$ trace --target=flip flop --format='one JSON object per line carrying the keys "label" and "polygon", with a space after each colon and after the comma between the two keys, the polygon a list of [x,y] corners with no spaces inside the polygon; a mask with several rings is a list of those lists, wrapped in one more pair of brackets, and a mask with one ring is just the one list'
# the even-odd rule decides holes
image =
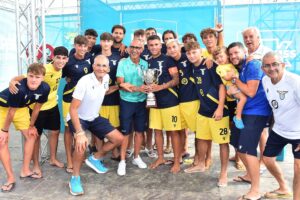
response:
{"label": "flip flop", "polygon": [[5,193],[12,192],[15,188],[16,183],[14,182],[12,183],[4,183],[6,184],[2,185],[3,188],[4,185],[6,188],[10,188],[6,190],[5,190],[2,188],[1,188],[1,192]]}
{"label": "flip flop", "polygon": [[[163,164],[168,165],[173,165],[174,163],[174,161],[172,160],[168,160]],[[180,165],[183,164],[183,160],[182,162],[181,160]]]}
{"label": "flip flop", "polygon": [[66,173],[73,173],[73,167],[66,167],[65,169]]}
{"label": "flip flop", "polygon": [[247,180],[243,177],[241,176],[239,176],[233,179],[233,181],[237,182],[241,182],[251,184],[251,181]]}
{"label": "flip flop", "polygon": [[182,159],[187,159],[191,156],[190,155],[189,153],[184,153],[186,154],[182,155]]}
{"label": "flip flop", "polygon": [[243,195],[239,200],[261,200],[262,198],[262,196],[259,197],[255,199],[253,198],[249,198],[245,196],[247,195]]}
{"label": "flip flop", "polygon": [[273,191],[265,193],[264,198],[271,199],[280,199],[287,198],[291,198],[293,195],[291,192],[283,194],[284,193],[280,193],[276,190]]}

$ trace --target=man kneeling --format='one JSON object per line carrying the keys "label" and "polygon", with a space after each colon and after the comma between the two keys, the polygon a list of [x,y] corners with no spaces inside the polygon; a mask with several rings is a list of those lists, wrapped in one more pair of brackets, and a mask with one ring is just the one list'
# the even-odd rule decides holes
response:
{"label": "man kneeling", "polygon": [[86,75],[80,79],[76,86],[75,90],[73,94],[73,99],[70,106],[70,112],[67,117],[67,119],[70,129],[74,133],[75,145],[75,150],[73,154],[73,173],[69,185],[71,195],[81,195],[84,193],[80,179],[80,169],[88,142],[88,138],[86,137],[85,130],[88,130],[97,137],[101,139],[106,137],[109,141],[103,145],[102,149],[93,155],[86,159],[86,164],[98,173],[105,173],[109,170],[103,165],[103,158],[106,153],[122,143],[123,139],[123,135],[111,125],[107,119],[101,117],[98,112],[102,104],[105,94],[109,94],[109,62],[106,56],[100,55],[95,58],[93,66],[93,73]]}

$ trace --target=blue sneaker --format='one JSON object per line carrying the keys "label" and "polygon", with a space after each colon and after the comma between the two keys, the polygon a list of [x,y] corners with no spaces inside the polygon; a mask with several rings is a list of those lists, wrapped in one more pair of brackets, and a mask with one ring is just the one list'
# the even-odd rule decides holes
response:
{"label": "blue sneaker", "polygon": [[97,160],[93,158],[93,155],[92,155],[88,157],[85,161],[86,164],[96,172],[99,174],[104,173],[105,173],[109,170],[104,166],[103,161],[104,160]]}
{"label": "blue sneaker", "polygon": [[85,194],[84,193],[81,183],[80,176],[77,177],[73,176],[72,176],[69,183],[70,193],[75,196],[81,195]]}
{"label": "blue sneaker", "polygon": [[243,129],[244,127],[243,121],[241,119],[237,119],[235,115],[233,118],[233,122],[234,121],[236,127],[239,129]]}

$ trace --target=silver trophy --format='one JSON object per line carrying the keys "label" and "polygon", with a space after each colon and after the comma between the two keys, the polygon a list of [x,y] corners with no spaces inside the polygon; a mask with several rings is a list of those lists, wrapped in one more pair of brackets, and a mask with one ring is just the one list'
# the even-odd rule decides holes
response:
{"label": "silver trophy", "polygon": [[[147,86],[148,85],[153,84],[153,83],[157,83],[158,81],[159,76],[162,74],[162,70],[160,69],[147,69],[142,71],[143,75],[143,79]],[[147,107],[156,107],[157,105],[156,99],[154,94],[155,93],[151,92],[147,94],[146,108]]]}

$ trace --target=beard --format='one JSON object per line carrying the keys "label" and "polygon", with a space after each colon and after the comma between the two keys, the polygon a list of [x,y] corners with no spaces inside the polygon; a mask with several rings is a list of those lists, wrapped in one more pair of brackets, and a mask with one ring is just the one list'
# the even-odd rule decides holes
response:
{"label": "beard", "polygon": [[119,41],[118,42],[115,38],[114,40],[114,44],[115,43],[119,44],[122,43],[123,39],[122,39]]}

